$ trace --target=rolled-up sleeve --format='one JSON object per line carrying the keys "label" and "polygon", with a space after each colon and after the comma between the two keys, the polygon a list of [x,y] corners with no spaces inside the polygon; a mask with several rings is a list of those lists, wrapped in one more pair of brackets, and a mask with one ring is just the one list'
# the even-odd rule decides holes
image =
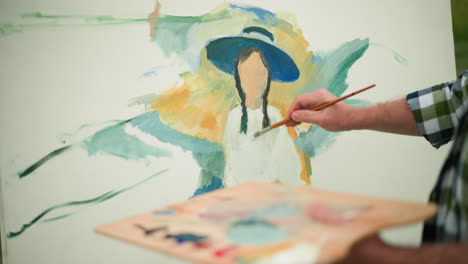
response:
{"label": "rolled-up sleeve", "polygon": [[457,80],[450,82],[438,85],[408,94],[406,98],[408,105],[412,112],[421,133],[434,147],[438,148],[451,140],[463,114],[468,108],[468,71],[465,71]]}

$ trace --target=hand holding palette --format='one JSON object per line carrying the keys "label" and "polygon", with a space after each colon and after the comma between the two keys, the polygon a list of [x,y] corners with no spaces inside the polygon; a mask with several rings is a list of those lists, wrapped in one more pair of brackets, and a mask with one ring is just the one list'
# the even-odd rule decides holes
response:
{"label": "hand holding palette", "polygon": [[281,184],[252,182],[208,193],[183,202],[137,216],[96,227],[96,232],[197,263],[224,263],[228,264],[241,263],[331,263],[344,257],[353,243],[384,228],[420,221],[432,216],[437,208],[431,204],[421,204],[330,192],[306,187],[289,187]]}

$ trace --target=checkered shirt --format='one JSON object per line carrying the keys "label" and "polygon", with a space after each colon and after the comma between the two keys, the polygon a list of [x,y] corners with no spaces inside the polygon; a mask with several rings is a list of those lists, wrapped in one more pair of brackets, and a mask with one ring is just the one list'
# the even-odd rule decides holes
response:
{"label": "checkered shirt", "polygon": [[437,215],[425,223],[423,234],[423,242],[445,242],[468,241],[468,70],[455,81],[442,84],[407,95],[407,102],[412,112],[421,133],[433,146],[437,148],[453,139],[453,145],[442,169],[435,186],[430,196],[430,200],[438,205]]}

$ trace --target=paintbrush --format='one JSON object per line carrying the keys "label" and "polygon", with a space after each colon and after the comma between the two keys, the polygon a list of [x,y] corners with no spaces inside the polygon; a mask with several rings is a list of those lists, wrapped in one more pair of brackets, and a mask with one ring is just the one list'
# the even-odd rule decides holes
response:
{"label": "paintbrush", "polygon": [[[310,109],[312,111],[318,111],[333,105],[350,97],[360,93],[376,86],[377,85],[373,84],[371,85],[366,87],[352,93],[336,99],[319,105]],[[263,129],[259,131],[254,134],[254,138],[256,138],[264,134],[273,129],[281,126],[284,125],[290,121],[293,121],[290,119],[285,119],[281,121]]]}

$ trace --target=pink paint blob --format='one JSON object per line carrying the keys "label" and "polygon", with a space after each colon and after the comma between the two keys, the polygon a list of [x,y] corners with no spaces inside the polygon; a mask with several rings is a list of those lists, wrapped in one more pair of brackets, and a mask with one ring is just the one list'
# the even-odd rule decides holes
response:
{"label": "pink paint blob", "polygon": [[328,205],[324,203],[320,202],[311,202],[306,208],[306,214],[311,218],[322,223],[327,224],[337,225],[346,223],[348,221],[342,213]]}

